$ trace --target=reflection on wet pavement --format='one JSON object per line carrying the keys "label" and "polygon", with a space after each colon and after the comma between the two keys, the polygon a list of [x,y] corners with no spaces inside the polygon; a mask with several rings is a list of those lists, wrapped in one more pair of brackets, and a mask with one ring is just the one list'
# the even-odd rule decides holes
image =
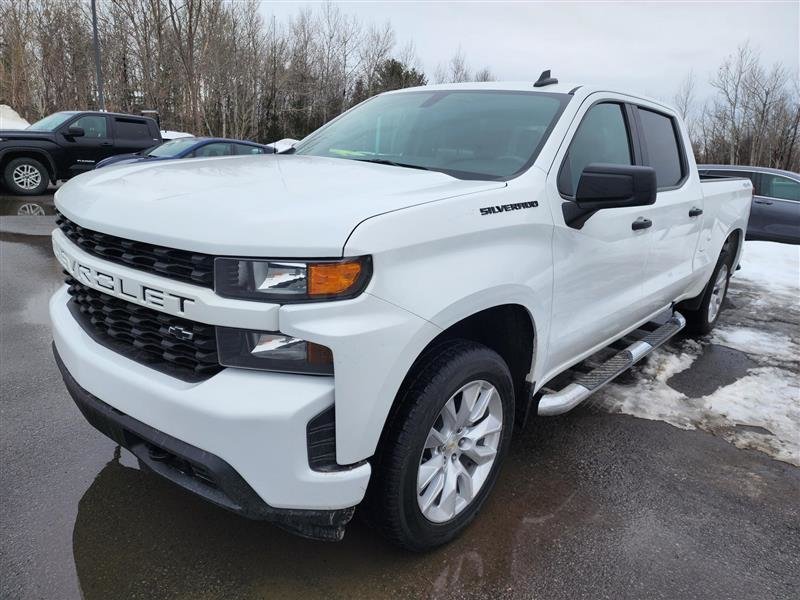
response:
{"label": "reflection on wet pavement", "polygon": [[116,599],[121,598],[440,598],[444,597],[587,598],[789,597],[800,585],[797,494],[800,489],[800,470],[755,452],[742,451],[711,435],[584,407],[563,417],[531,422],[514,440],[496,488],[483,511],[461,539],[430,554],[410,554],[387,545],[356,518],[341,544],[314,542],[296,537],[266,523],[249,521],[211,505],[138,468],[136,460],[86,424],[65,391],[51,357],[46,298],[61,282],[60,270],[52,257],[48,237],[0,234],[2,310],[0,317],[2,387],[0,391],[0,536],[0,598]]}
{"label": "reflection on wet pavement", "polygon": [[4,216],[8,215],[21,216],[34,216],[55,215],[55,207],[52,193],[35,196],[24,196],[10,195],[0,190],[0,215]]}

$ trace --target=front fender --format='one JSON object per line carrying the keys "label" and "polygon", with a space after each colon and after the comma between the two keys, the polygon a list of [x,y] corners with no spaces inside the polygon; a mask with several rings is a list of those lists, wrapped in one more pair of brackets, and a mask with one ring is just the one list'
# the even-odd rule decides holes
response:
{"label": "front fender", "polygon": [[0,164],[4,163],[7,159],[12,160],[15,154],[30,156],[34,155],[42,160],[48,170],[52,184],[56,182],[57,174],[56,166],[50,154],[44,150],[39,148],[22,146],[11,146],[0,150]]}

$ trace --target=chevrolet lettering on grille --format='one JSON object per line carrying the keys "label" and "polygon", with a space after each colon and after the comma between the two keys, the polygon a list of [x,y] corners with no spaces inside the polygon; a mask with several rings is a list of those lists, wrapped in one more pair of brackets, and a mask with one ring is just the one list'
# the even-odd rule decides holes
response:
{"label": "chevrolet lettering on grille", "polygon": [[111,295],[147,306],[176,314],[185,314],[187,305],[195,303],[195,299],[127,279],[107,270],[102,271],[88,265],[83,264],[77,259],[72,256],[54,240],[53,245],[55,255],[67,272],[78,281],[95,289]]}

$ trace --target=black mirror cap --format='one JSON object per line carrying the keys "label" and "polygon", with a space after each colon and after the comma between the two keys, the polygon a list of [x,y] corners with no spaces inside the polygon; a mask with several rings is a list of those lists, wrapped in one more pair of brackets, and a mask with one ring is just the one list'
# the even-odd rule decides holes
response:
{"label": "black mirror cap", "polygon": [[575,201],[580,208],[593,210],[631,206],[643,206],[655,203],[657,191],[656,173],[652,167],[644,166],[593,163],[585,167],[578,182]]}
{"label": "black mirror cap", "polygon": [[71,137],[84,137],[85,133],[84,129],[80,127],[70,126],[67,130],[67,135]]}

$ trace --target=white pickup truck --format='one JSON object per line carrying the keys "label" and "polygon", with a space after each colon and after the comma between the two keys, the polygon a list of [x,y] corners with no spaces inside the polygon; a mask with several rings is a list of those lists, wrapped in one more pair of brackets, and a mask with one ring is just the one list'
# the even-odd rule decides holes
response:
{"label": "white pickup truck", "polygon": [[70,393],[90,423],[133,453],[142,465],[222,507],[317,539],[340,539],[358,504],[379,532],[404,547],[421,551],[453,539],[475,517],[493,487],[514,431],[530,414],[563,414],[687,325],[707,333],[716,322],[747,226],[752,189],[747,179],[700,180],[683,123],[671,107],[633,94],[559,83],[546,73],[536,82],[441,85],[384,93],[351,109],[281,154],[143,163],[108,168],[76,177],[57,192],[58,226],[51,239],[68,281],[50,300],[56,359]]}

